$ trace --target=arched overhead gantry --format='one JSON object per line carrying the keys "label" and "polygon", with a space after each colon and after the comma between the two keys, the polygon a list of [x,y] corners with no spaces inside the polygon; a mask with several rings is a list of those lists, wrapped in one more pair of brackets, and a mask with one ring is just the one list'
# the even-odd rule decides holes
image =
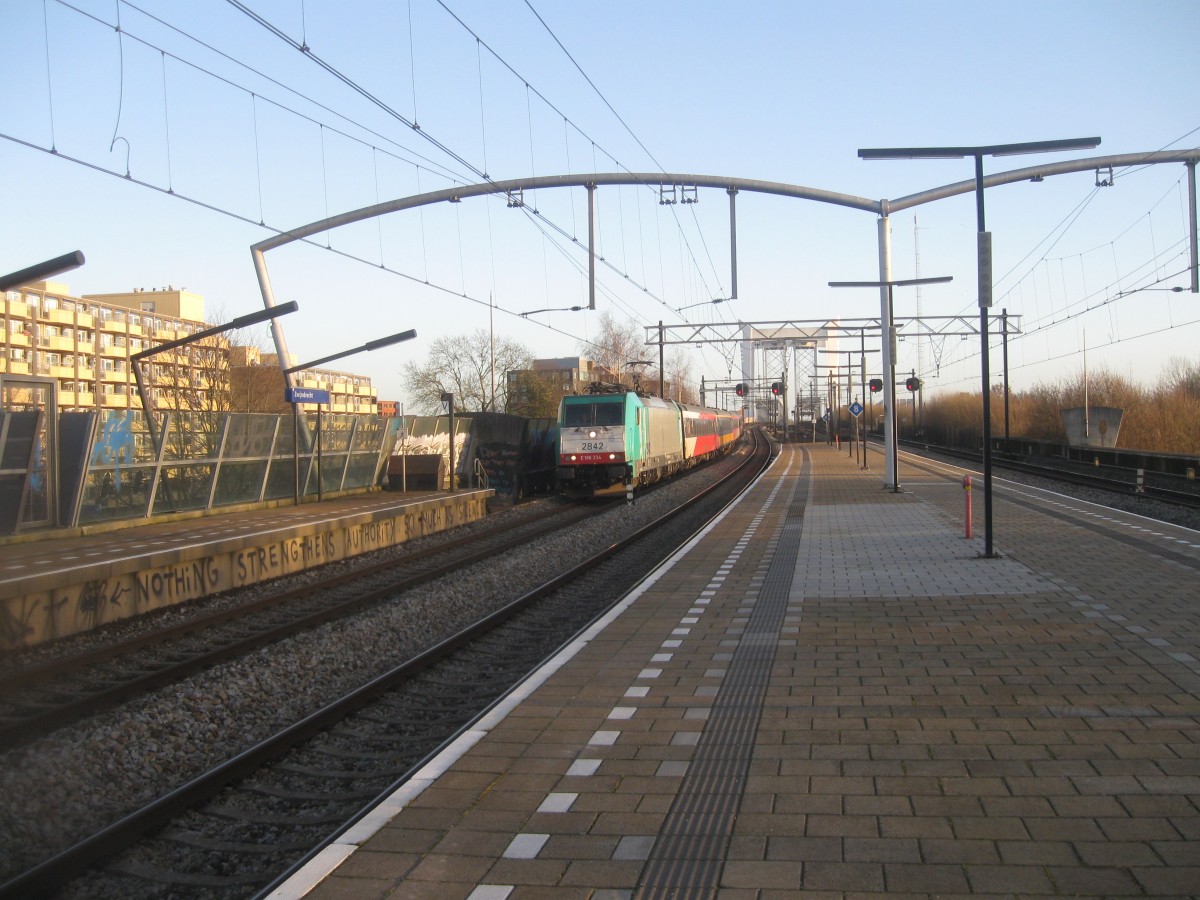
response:
{"label": "arched overhead gantry", "polygon": [[[383,202],[323,219],[285,232],[252,245],[251,252],[265,306],[272,307],[275,303],[265,259],[267,251],[347,225],[388,214],[446,202],[460,202],[471,197],[504,196],[513,205],[523,205],[523,192],[553,188],[586,188],[588,207],[589,309],[595,309],[595,189],[602,186],[639,186],[658,189],[661,194],[702,187],[726,190],[729,197],[732,283],[732,298],[737,296],[736,239],[736,195],[741,191],[775,195],[832,204],[884,215],[883,202],[805,186],[729,177],[666,173],[603,173],[535,177],[460,186]],[[280,322],[273,320],[271,327],[273,340],[281,361],[287,358],[286,342]]]}
{"label": "arched overhead gantry", "polygon": [[[275,303],[265,260],[266,251],[350,224],[386,214],[444,202],[457,202],[476,196],[506,196],[512,206],[523,205],[523,192],[553,188],[586,188],[588,201],[589,309],[595,309],[595,188],[602,186],[640,186],[659,189],[660,193],[707,188],[724,189],[730,198],[731,296],[737,297],[736,228],[736,196],[741,190],[838,205],[876,214],[879,218],[878,239],[881,322],[891,322],[890,293],[885,285],[891,278],[890,240],[887,220],[892,213],[977,190],[1024,181],[1040,181],[1046,177],[1092,170],[1099,172],[1119,167],[1172,163],[1186,164],[1189,184],[1191,292],[1200,292],[1197,245],[1197,219],[1195,171],[1200,149],[1180,151],[1161,151],[1103,156],[1039,165],[954,183],[892,200],[874,200],[800,185],[718,176],[666,173],[617,173],[544,176],[460,186],[380,203],[313,222],[251,245],[252,256],[265,306],[272,307]],[[271,320],[272,338],[284,370],[288,354],[280,320]],[[895,385],[884,383],[885,423],[890,421],[895,402]],[[885,425],[885,445],[891,448],[896,437]],[[888,341],[882,341],[885,370],[890,356]],[[894,468],[890,463],[887,481],[894,484]],[[660,329],[660,343],[666,340],[665,330]],[[986,323],[986,309],[981,309],[981,316]],[[289,388],[292,376],[284,373]]]}
{"label": "arched overhead gantry", "polygon": [[[669,173],[601,173],[534,177],[465,185],[391,200],[332,216],[252,244],[251,252],[265,307],[276,305],[265,260],[265,252],[349,224],[392,213],[445,202],[457,202],[477,196],[505,196],[515,203],[523,203],[522,192],[554,188],[586,188],[588,196],[589,309],[595,309],[595,266],[594,199],[597,186],[644,186],[664,192],[700,187],[726,190],[730,201],[731,296],[737,297],[736,216],[736,195],[742,191],[774,195],[837,205],[876,214],[881,220],[906,209],[976,190],[975,180],[961,181],[892,200],[876,200],[800,185],[721,176]],[[1071,173],[1135,165],[1182,163],[1188,167],[1191,223],[1191,292],[1199,291],[1197,265],[1197,222],[1195,169],[1200,150],[1122,154],[1045,164],[987,176],[983,181],[984,188]],[[287,359],[286,341],[278,318],[271,323],[272,337],[281,362]],[[881,238],[879,250],[881,281],[890,278],[890,248]],[[886,290],[881,289],[881,303],[886,301]]]}

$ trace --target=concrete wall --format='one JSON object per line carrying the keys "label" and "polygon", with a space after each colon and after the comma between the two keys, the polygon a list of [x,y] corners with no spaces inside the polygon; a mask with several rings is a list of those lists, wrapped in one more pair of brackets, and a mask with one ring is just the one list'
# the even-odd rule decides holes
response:
{"label": "concrete wall", "polygon": [[81,565],[64,576],[62,572],[21,579],[5,589],[8,596],[0,597],[0,652],[94,629],[108,623],[233,588],[237,588],[394,545],[484,518],[489,491],[472,491],[413,500],[402,506],[353,515],[338,520],[281,527],[267,534],[219,539],[205,544],[123,558],[116,561]]}

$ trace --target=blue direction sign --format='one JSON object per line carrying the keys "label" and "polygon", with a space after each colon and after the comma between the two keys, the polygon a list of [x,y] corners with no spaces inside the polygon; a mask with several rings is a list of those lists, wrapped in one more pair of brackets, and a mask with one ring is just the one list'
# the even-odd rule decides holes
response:
{"label": "blue direction sign", "polygon": [[287,387],[285,391],[285,403],[305,403],[330,404],[330,392],[325,390],[307,388]]}
{"label": "blue direction sign", "polygon": [[858,417],[864,412],[864,408],[858,401],[854,401],[849,407],[849,410],[853,416]]}

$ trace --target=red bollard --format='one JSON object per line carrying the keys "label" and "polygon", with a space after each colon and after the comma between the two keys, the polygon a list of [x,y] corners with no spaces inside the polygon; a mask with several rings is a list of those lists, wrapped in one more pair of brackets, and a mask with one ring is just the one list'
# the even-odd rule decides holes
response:
{"label": "red bollard", "polygon": [[972,498],[971,494],[972,480],[970,475],[965,475],[962,482],[965,494],[965,539],[971,539],[973,534],[972,519]]}
{"label": "red bollard", "polygon": [[840,434],[835,434],[835,449],[840,450]]}

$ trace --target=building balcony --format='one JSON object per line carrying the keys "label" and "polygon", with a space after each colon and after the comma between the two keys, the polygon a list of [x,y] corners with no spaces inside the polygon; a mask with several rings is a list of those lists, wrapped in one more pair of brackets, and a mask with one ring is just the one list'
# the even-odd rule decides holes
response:
{"label": "building balcony", "polygon": [[75,312],[61,309],[52,309],[46,311],[39,320],[57,324],[73,325],[75,322]]}
{"label": "building balcony", "polygon": [[12,332],[7,334],[6,342],[9,346],[24,347],[31,347],[31,340],[29,334],[24,332]]}
{"label": "building balcony", "polygon": [[102,396],[102,406],[107,409],[124,409],[131,408],[131,404],[132,396],[125,394],[106,394]]}
{"label": "building balcony", "polygon": [[74,346],[75,352],[88,355],[95,355],[95,344],[92,342],[77,342]]}
{"label": "building balcony", "polygon": [[91,393],[60,391],[58,395],[58,404],[61,409],[71,408],[78,409],[89,409],[95,407],[95,395]]}
{"label": "building balcony", "polygon": [[42,339],[39,343],[40,347],[54,351],[59,351],[74,352],[76,345],[73,338],[58,336],[50,336]]}
{"label": "building balcony", "polygon": [[5,300],[5,308],[8,315],[14,318],[29,319],[29,306],[26,302],[11,300]]}
{"label": "building balcony", "polygon": [[112,344],[106,346],[104,345],[99,347],[99,355],[103,357],[112,358],[119,358],[124,359],[129,356],[128,348],[124,346],[119,346]]}
{"label": "building balcony", "polygon": [[124,371],[103,371],[100,378],[107,383],[120,383],[124,384],[129,383],[132,379],[131,373]]}
{"label": "building balcony", "polygon": [[62,379],[74,379],[76,372],[74,365],[50,365],[48,368],[48,375],[53,378]]}
{"label": "building balcony", "polygon": [[0,368],[0,371],[4,371],[8,374],[13,375],[30,375],[30,367],[27,361],[6,360],[0,359],[0,367],[6,366],[6,368]]}

